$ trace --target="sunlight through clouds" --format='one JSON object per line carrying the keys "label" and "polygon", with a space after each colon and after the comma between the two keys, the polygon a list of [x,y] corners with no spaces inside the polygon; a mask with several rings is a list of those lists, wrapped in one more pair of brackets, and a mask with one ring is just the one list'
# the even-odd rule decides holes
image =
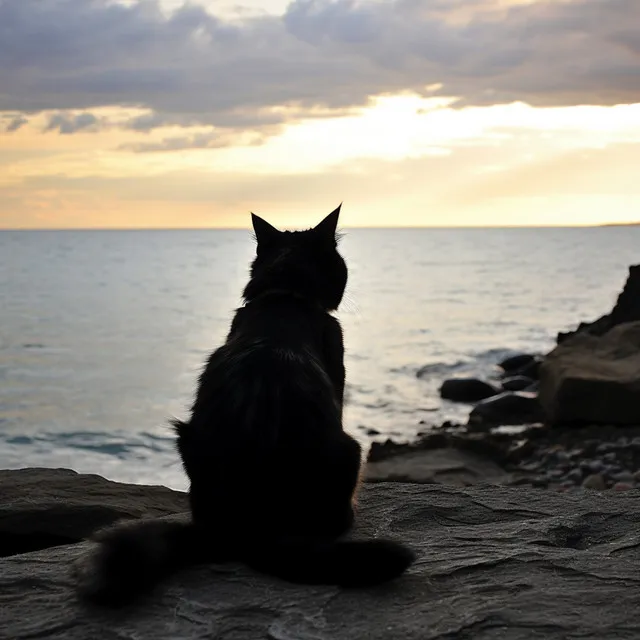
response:
{"label": "sunlight through clouds", "polygon": [[245,226],[245,208],[267,209],[289,221],[295,210],[320,211],[335,199],[345,199],[344,222],[348,225],[589,224],[638,218],[640,195],[634,170],[640,151],[639,49],[629,26],[640,14],[640,4],[627,0],[612,0],[606,6],[586,0],[438,0],[428,4],[409,0],[316,0],[235,2],[223,0],[141,2],[4,0],[0,5],[0,23],[5,25],[0,57],[8,62],[0,70],[0,227],[39,226],[45,218],[49,226]]}

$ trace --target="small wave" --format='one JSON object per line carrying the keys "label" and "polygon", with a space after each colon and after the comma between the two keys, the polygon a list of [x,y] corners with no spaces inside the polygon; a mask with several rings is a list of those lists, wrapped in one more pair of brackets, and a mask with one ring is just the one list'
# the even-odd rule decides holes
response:
{"label": "small wave", "polygon": [[171,452],[174,447],[174,438],[145,432],[141,433],[122,433],[86,432],[80,431],[78,432],[45,432],[33,436],[19,435],[6,436],[2,439],[7,445],[20,446],[28,446],[41,450],[81,450],[124,459],[134,455]]}
{"label": "small wave", "polygon": [[437,362],[428,364],[421,367],[415,372],[416,377],[423,379],[435,376],[442,376],[452,373],[456,373],[469,367],[472,363],[468,361],[459,360],[459,361],[453,363],[447,362]]}

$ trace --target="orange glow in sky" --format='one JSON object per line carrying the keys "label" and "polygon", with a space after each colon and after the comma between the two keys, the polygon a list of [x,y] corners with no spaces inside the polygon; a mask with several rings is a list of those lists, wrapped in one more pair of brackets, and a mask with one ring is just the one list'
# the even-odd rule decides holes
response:
{"label": "orange glow in sky", "polygon": [[[640,221],[640,91],[634,96],[623,77],[640,69],[637,48],[618,27],[640,13],[638,3],[615,2],[620,11],[604,12],[598,32],[585,44],[579,24],[592,25],[597,6],[586,1],[461,0],[447,13],[415,8],[408,19],[398,3],[376,0],[359,2],[248,2],[243,13],[234,3],[198,2],[180,12],[181,1],[139,4],[131,0],[115,15],[125,28],[144,29],[166,39],[175,50],[176,79],[165,69],[142,69],[147,75],[126,86],[130,58],[120,58],[117,39],[95,42],[100,49],[86,78],[72,66],[45,90],[37,73],[50,74],[47,55],[38,42],[10,41],[10,60],[30,60],[0,73],[0,228],[248,227],[250,209],[282,227],[305,227],[343,201],[342,223],[344,227],[405,226],[586,225]],[[51,29],[50,37],[64,37],[64,20],[13,11],[14,31]],[[517,37],[522,24],[560,22],[573,15],[573,32],[546,33],[528,43]],[[432,40],[418,38],[412,29],[420,19],[439,25]],[[218,58],[197,55],[210,50],[229,59],[214,70],[200,66]],[[141,38],[142,55],[157,56],[156,40]],[[609,69],[623,74],[620,86],[613,86]],[[99,67],[111,53],[114,63],[103,75]],[[607,49],[612,33],[620,38],[620,47]],[[567,52],[575,54],[573,66],[562,67]],[[486,46],[496,32],[496,51]],[[592,51],[602,68],[585,58]],[[245,32],[255,51],[242,42]],[[100,31],[100,20],[86,23]],[[63,58],[52,69],[65,69]],[[272,53],[279,42],[283,53]]]}

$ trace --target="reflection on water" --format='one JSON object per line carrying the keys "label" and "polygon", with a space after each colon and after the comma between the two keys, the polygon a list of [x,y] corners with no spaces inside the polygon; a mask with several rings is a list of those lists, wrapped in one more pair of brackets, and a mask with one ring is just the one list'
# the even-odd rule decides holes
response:
{"label": "reflection on water", "polygon": [[[170,416],[182,416],[194,390],[195,379],[208,352],[223,340],[246,278],[253,247],[248,231],[74,231],[66,232],[0,232],[0,467],[65,466],[122,480],[185,486],[167,421]],[[485,374],[498,359],[514,350],[539,351],[549,349],[558,330],[608,311],[624,281],[628,265],[639,261],[640,227],[594,229],[426,230],[351,230],[340,245],[350,267],[350,285],[340,316],[346,334],[349,405],[345,415],[348,429],[365,441],[364,427],[379,430],[382,436],[411,437],[421,425],[466,418],[466,410],[438,400],[437,386],[446,376]]]}

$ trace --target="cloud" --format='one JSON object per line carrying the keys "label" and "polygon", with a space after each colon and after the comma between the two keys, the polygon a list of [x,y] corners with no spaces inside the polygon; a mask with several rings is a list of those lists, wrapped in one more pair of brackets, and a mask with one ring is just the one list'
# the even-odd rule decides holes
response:
{"label": "cloud", "polygon": [[8,133],[12,133],[17,131],[29,122],[28,118],[22,115],[8,115],[0,120],[7,122],[2,126],[2,130]]}
{"label": "cloud", "polygon": [[[106,0],[0,0],[0,111],[31,113],[46,110],[84,110],[115,105],[148,109],[151,115],[132,119],[127,127],[142,133],[164,125],[190,126],[196,124],[224,127],[261,127],[303,116],[306,110],[319,109],[324,114],[365,105],[371,95],[405,90],[424,91],[427,85],[439,85],[438,94],[460,97],[459,106],[522,101],[541,106],[640,102],[640,53],[634,25],[640,24],[640,4],[635,0],[606,0],[541,1],[506,8],[495,0],[294,0],[282,16],[263,15],[234,20],[219,17],[201,6],[188,4],[171,13],[163,12],[157,0],[122,4]],[[87,113],[72,121],[62,115],[54,127],[63,134],[98,126]],[[290,105],[297,115],[272,110],[279,105]]]}
{"label": "cloud", "polygon": [[57,113],[49,117],[48,121],[44,128],[45,132],[56,131],[61,134],[66,135],[88,130],[97,131],[101,122],[96,116],[88,112],[75,115],[63,113]]}
{"label": "cloud", "polygon": [[242,145],[255,145],[260,144],[264,141],[264,137],[257,133],[208,131],[182,136],[174,136],[166,137],[157,142],[140,142],[121,145],[120,150],[131,151],[137,153],[160,152],[200,149],[211,149]]}

